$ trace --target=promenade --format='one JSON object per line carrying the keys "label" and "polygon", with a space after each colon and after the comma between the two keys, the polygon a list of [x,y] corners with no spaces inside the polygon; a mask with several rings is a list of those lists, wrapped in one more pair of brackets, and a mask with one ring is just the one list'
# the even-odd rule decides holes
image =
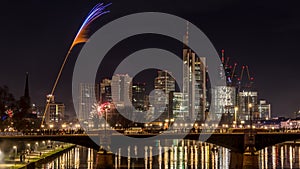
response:
{"label": "promenade", "polygon": [[20,154],[19,153],[16,157],[12,158],[5,156],[3,160],[1,161],[0,162],[0,169],[22,169],[29,168],[31,167],[27,167],[35,163],[40,162],[41,162],[52,156],[54,156],[67,149],[69,149],[75,147],[75,145],[74,144],[62,143],[58,145],[51,148],[44,147],[36,151],[33,151],[27,154],[26,153],[21,162]]}

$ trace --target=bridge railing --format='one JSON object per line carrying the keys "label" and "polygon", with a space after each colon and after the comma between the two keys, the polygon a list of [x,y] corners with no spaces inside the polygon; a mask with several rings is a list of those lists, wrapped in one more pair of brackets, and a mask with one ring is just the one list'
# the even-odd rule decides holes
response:
{"label": "bridge railing", "polygon": [[23,135],[23,133],[21,132],[0,132],[0,136],[10,136]]}
{"label": "bridge railing", "polygon": [[[151,134],[151,135],[155,134],[159,134],[163,133],[167,134],[178,133],[227,133],[244,133],[248,128],[215,128],[217,129],[209,128],[201,128],[200,127],[196,128],[188,129],[184,128],[180,128],[156,131],[156,130],[150,131],[152,130],[144,130],[141,132],[135,134]],[[22,131],[6,132],[0,132],[0,136],[27,135],[56,135],[75,134],[93,134],[98,133],[96,132],[101,130],[88,131],[84,131],[83,129],[52,129],[38,129],[36,130],[26,130]],[[275,132],[288,133],[300,133],[300,129],[271,129],[257,128],[253,131],[260,132],[267,132],[272,133],[270,132],[277,133]],[[126,130],[125,129],[121,130],[117,129],[118,130],[112,129],[110,129],[116,131],[120,133],[120,134],[124,134]]]}

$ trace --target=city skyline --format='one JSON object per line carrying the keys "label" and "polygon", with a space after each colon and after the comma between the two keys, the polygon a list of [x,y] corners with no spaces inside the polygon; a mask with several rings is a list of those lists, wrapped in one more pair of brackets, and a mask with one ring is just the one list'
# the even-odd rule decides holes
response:
{"label": "city skyline", "polygon": [[[268,100],[272,105],[272,111],[275,116],[281,115],[293,117],[292,112],[298,111],[299,103],[297,71],[297,39],[299,35],[300,25],[296,22],[300,16],[295,7],[289,2],[283,4],[272,1],[261,2],[257,1],[251,3],[234,1],[226,2],[220,1],[203,3],[194,1],[182,5],[183,1],[170,1],[160,2],[158,10],[155,1],[143,3],[131,0],[129,3],[112,1],[113,5],[110,8],[113,12],[97,21],[92,28],[91,32],[106,23],[126,14],[147,11],[157,11],[171,13],[185,18],[198,26],[205,33],[215,46],[218,51],[225,49],[227,55],[239,62],[239,65],[248,64],[255,78],[255,82],[260,98]],[[4,3],[8,9],[13,7],[20,10],[12,14],[13,21],[9,20],[7,8],[2,11],[0,19],[8,25],[0,28],[1,32],[9,32],[3,35],[2,47],[3,47],[2,61],[0,65],[1,74],[0,85],[7,85],[13,93],[17,100],[24,92],[24,72],[30,72],[30,94],[32,98],[32,102],[40,104],[46,103],[46,96],[50,91],[62,61],[80,25],[92,6],[96,4],[96,1],[85,2],[81,1],[75,1],[71,3],[63,2],[56,6],[57,2],[45,2],[31,1],[31,3],[22,2],[21,7],[15,6],[16,2],[10,2]],[[66,103],[70,108],[72,99],[70,93],[70,84],[74,62],[82,45],[78,45],[73,51],[67,64],[55,95],[58,100]],[[132,44],[120,45],[121,49],[111,54],[119,55],[131,53],[121,48],[136,45],[136,48],[142,48],[143,44],[137,45],[135,39],[128,39]],[[163,45],[158,42],[157,46],[163,46],[167,48],[175,47]],[[174,6],[167,6],[170,2]],[[41,17],[36,15],[42,13]],[[199,5],[210,7],[205,8]],[[70,24],[65,23],[70,20]],[[155,43],[156,38],[152,38]]]}

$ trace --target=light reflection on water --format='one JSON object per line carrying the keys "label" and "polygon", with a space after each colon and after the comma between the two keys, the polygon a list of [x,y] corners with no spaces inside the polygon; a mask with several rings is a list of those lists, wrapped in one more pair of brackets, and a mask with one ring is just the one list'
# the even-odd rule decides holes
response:
{"label": "light reflection on water", "polygon": [[[193,169],[228,169],[230,161],[230,152],[228,149],[217,146],[211,144],[193,141],[185,141],[179,144],[175,144],[171,147],[164,147],[159,144],[155,147],[147,146],[143,148],[144,150],[143,158],[138,158],[138,147],[133,145],[127,148],[126,150],[120,149],[116,152],[113,160],[114,168],[126,168],[165,169],[184,169],[188,168]],[[300,168],[300,144],[282,144],[262,149],[264,150],[259,151],[259,165],[261,169],[267,169]],[[64,154],[47,164],[45,164],[37,168],[50,169],[95,169],[97,152],[87,148],[77,147]],[[123,151],[128,152],[128,157],[121,157],[120,155]],[[157,156],[151,156],[157,152],[159,152]]]}
{"label": "light reflection on water", "polygon": [[266,148],[260,151],[259,156],[260,154],[259,163],[262,169],[299,169],[300,167],[300,144],[294,144],[290,143],[292,144],[282,144]]}

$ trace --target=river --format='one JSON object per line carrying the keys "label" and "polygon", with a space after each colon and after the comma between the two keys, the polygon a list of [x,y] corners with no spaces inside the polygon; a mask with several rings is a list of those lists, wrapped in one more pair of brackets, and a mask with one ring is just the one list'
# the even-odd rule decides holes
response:
{"label": "river", "polygon": [[[160,147],[159,145],[156,147],[144,147],[144,158],[137,158],[138,154],[136,156],[125,157],[121,157],[119,152],[115,152],[114,161],[114,168],[130,168],[163,169],[173,169],[178,168],[183,169],[187,168],[196,169],[228,169],[230,162],[230,152],[228,149],[210,144],[193,141],[184,141],[183,143],[179,143],[178,146],[172,146],[170,150],[166,150],[170,147]],[[286,143],[262,149],[264,150],[259,151],[259,165],[261,169],[285,169],[289,168],[291,169],[300,168],[300,144]],[[43,169],[91,169],[95,168],[96,164],[97,151],[87,148],[79,146],[58,157],[54,160],[36,168]],[[136,150],[137,146],[131,146],[124,150],[120,149],[118,150],[127,152]],[[156,152],[160,152],[160,154],[155,156],[151,156]]]}

